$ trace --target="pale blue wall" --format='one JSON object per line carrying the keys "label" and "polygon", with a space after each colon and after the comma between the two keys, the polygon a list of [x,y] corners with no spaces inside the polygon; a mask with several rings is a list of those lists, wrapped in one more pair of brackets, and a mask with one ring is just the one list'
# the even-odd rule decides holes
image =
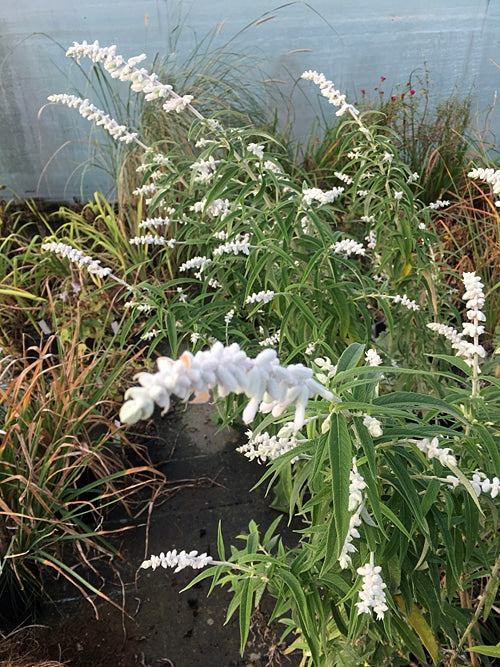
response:
{"label": "pale blue wall", "polygon": [[[178,47],[179,59],[193,47],[195,34],[200,38],[223,23],[217,43],[223,44],[257,19],[272,16],[270,20],[246,28],[232,43],[233,50],[254,55],[271,77],[283,80],[283,92],[290,91],[293,80],[309,67],[321,71],[354,97],[361,88],[372,90],[384,74],[387,95],[393,85],[406,83],[410,72],[426,63],[435,89],[444,98],[457,88],[466,94],[473,88],[475,107],[479,112],[491,106],[500,82],[500,71],[491,61],[500,62],[500,0],[316,0],[289,3],[276,10],[278,3],[266,0],[71,0],[0,0],[0,182],[24,197],[35,195],[68,199],[81,194],[82,167],[88,155],[88,125],[70,110],[48,107],[40,111],[49,93],[69,91],[82,83],[74,63],[64,57],[64,49],[74,41],[98,39],[102,45],[116,43],[125,58],[140,53],[167,55],[170,49],[169,31],[180,21],[184,27]],[[83,180],[83,194],[88,197],[94,189],[106,189],[111,183],[99,172],[90,169]],[[301,93],[293,95],[299,128],[307,128],[311,106]],[[500,136],[500,113],[493,113],[491,131]],[[312,99],[315,95],[314,87],[309,85]]]}

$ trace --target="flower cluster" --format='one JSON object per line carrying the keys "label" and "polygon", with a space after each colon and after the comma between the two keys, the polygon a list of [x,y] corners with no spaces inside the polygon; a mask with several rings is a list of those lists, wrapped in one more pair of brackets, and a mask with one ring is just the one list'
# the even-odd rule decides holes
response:
{"label": "flower cluster", "polygon": [[[265,463],[273,460],[295,448],[299,444],[299,440],[295,436],[287,437],[270,436],[268,432],[264,432],[256,435],[250,430],[246,432],[249,441],[236,449],[251,461],[256,459],[260,462]],[[291,463],[296,462],[297,456],[291,460]]]}
{"label": "flower cluster", "polygon": [[161,107],[168,113],[174,111],[177,113],[180,113],[186,109],[191,103],[193,99],[194,99],[192,95],[184,95],[184,96],[167,100]]}
{"label": "flower cluster", "polygon": [[50,242],[42,244],[42,250],[54,253],[60,257],[68,259],[82,268],[85,268],[89,273],[97,275],[102,278],[112,273],[112,269],[108,267],[102,267],[99,260],[93,259],[92,257],[85,255],[82,251],[78,250],[67,244],[53,242]]}
{"label": "flower cluster", "polygon": [[369,432],[372,437],[379,437],[384,434],[381,426],[381,422],[377,419],[366,414],[363,421],[364,426],[368,429]]}
{"label": "flower cluster", "polygon": [[204,183],[209,183],[212,179],[217,168],[218,162],[213,156],[209,156],[207,160],[201,159],[190,166],[195,173],[193,179],[195,182]]}
{"label": "flower cluster", "polygon": [[139,568],[146,569],[151,568],[153,571],[159,567],[168,568],[175,568],[174,572],[178,572],[186,567],[190,567],[194,569],[200,569],[212,563],[214,559],[205,553],[198,555],[198,551],[194,550],[189,553],[183,550],[178,553],[175,549],[166,553],[161,552],[159,556],[151,555],[149,560],[143,561]]}
{"label": "flower cluster", "polygon": [[275,333],[267,337],[263,340],[258,343],[262,347],[272,347],[279,344],[281,334],[281,330],[279,328]]}
{"label": "flower cluster", "polygon": [[432,209],[436,210],[442,208],[444,208],[450,205],[450,201],[446,200],[438,200],[434,202],[432,202],[428,205],[430,209]]}
{"label": "flower cluster", "polygon": [[[443,336],[452,343],[452,348],[456,350],[456,356],[461,358],[471,367],[476,366],[476,372],[480,372],[476,362],[478,357],[484,358],[487,354],[483,346],[478,343],[479,336],[484,333],[484,325],[478,323],[483,322],[487,319],[482,311],[485,301],[483,290],[484,286],[479,277],[473,272],[465,272],[462,277],[465,288],[463,299],[466,303],[468,322],[462,323],[462,333],[452,327],[438,323],[428,323],[427,327]],[[464,335],[473,338],[472,342],[463,339]]]}
{"label": "flower cluster", "polygon": [[113,138],[128,144],[132,142],[141,143],[137,139],[137,133],[130,132],[126,126],[120,124],[103,111],[94,106],[88,99],[83,99],[74,95],[64,94],[55,94],[48,97],[49,102],[60,104],[77,109],[81,116],[93,122],[98,126],[102,126]]}
{"label": "flower cluster", "polygon": [[341,569],[346,569],[351,562],[351,558],[350,554],[358,551],[352,543],[354,539],[359,539],[360,535],[358,528],[362,524],[361,515],[364,504],[364,500],[362,491],[367,487],[363,477],[358,471],[355,458],[353,458],[353,464],[350,475],[348,510],[353,513],[350,518],[349,526],[347,535],[338,560],[340,565]]}
{"label": "flower cluster", "polygon": [[[489,495],[494,500],[500,493],[500,479],[496,476],[491,479],[481,472],[474,473],[470,482],[478,498],[483,493]],[[452,475],[448,475],[446,478],[447,483],[454,489],[461,485],[462,482],[456,477]]]}
{"label": "flower cluster", "polygon": [[335,87],[332,81],[327,80],[323,74],[316,71],[308,70],[301,75],[301,79],[309,80],[319,86],[321,93],[328,101],[332,105],[339,108],[335,115],[341,116],[348,110],[353,116],[357,116],[360,112],[352,105],[347,103],[345,94],[341,94]]}
{"label": "flower cluster", "polygon": [[336,242],[332,244],[331,248],[335,254],[342,254],[349,258],[352,253],[361,256],[365,255],[366,251],[362,244],[352,239],[345,239]]}
{"label": "flower cluster", "polygon": [[374,566],[374,554],[371,552],[369,562],[364,566],[357,569],[357,573],[363,578],[362,588],[359,594],[359,602],[355,603],[358,608],[358,615],[364,613],[370,613],[371,608],[375,612],[378,620],[382,620],[385,613],[388,609],[385,592],[386,585],[381,578],[380,573],[382,568],[379,566]]}
{"label": "flower cluster", "polygon": [[168,216],[164,217],[159,217],[147,218],[139,223],[139,228],[142,229],[149,227],[153,227],[155,229],[168,226],[172,221],[170,216],[173,214],[174,210],[171,206],[168,213]]}
{"label": "flower cluster", "polygon": [[263,145],[259,145],[255,143],[249,143],[247,146],[247,151],[260,159],[262,159],[264,155],[264,147]]}
{"label": "flower cluster", "polygon": [[451,453],[451,448],[439,448],[439,438],[435,437],[431,439],[426,438],[420,441],[415,442],[419,450],[424,453],[429,460],[437,458],[443,466],[457,466],[457,460]]}
{"label": "flower cluster", "polygon": [[214,218],[220,216],[222,221],[231,211],[231,205],[228,199],[215,199],[210,205],[206,206],[206,197],[189,208],[192,210],[201,213],[205,212],[209,216]]}
{"label": "flower cluster", "polygon": [[[470,171],[468,174],[469,177],[476,180],[480,180],[489,184],[492,186],[493,194],[499,196],[500,194],[500,170],[495,170],[491,168],[484,169],[478,168]],[[500,200],[496,200],[495,205],[500,208]]]}
{"label": "flower cluster", "polygon": [[176,245],[176,240],[171,238],[169,239],[165,238],[165,237],[152,234],[146,234],[148,235],[138,236],[129,239],[129,243],[132,245],[165,245],[172,249]]}
{"label": "flower cluster", "polygon": [[317,201],[322,205],[333,202],[344,190],[344,187],[334,188],[328,191],[324,191],[316,187],[311,188],[304,188],[302,192],[302,200],[304,204],[311,205],[312,201]]}
{"label": "flower cluster", "polygon": [[250,236],[247,232],[247,234],[242,234],[235,238],[231,241],[229,241],[224,244],[217,247],[213,252],[213,256],[218,256],[224,254],[232,254],[236,255],[240,253],[247,255],[249,255],[250,249]]}
{"label": "flower cluster", "polygon": [[199,269],[200,273],[213,261],[211,259],[204,256],[197,256],[188,260],[182,264],[179,268],[180,273],[194,268]]}
{"label": "flower cluster", "polygon": [[409,299],[409,297],[404,293],[403,296],[399,295],[392,297],[385,297],[388,298],[392,298],[395,303],[399,303],[403,306],[409,310],[417,311],[420,310],[420,306],[413,300]]}
{"label": "flower cluster", "polygon": [[116,45],[101,48],[97,40],[90,45],[85,41],[81,43],[76,42],[67,50],[66,55],[75,58],[79,63],[80,57],[86,57],[97,63],[101,63],[112,78],[117,78],[121,81],[127,81],[131,83],[131,89],[135,92],[144,92],[146,101],[169,97],[173,95],[177,97],[171,85],[162,84],[155,73],[150,73],[144,68],[137,68],[137,64],[146,59],[146,55],[142,54],[126,60],[120,55],[116,55]]}
{"label": "flower cluster", "polygon": [[383,362],[380,356],[376,351],[375,349],[371,348],[370,348],[366,351],[365,355],[365,359],[366,363],[370,366],[378,366],[382,364]]}
{"label": "flower cluster", "polygon": [[279,417],[289,405],[295,408],[295,427],[298,431],[304,423],[306,407],[309,399],[316,395],[332,401],[334,395],[312,378],[312,370],[300,364],[281,367],[275,350],[265,349],[252,359],[235,343],[226,347],[217,340],[209,350],[198,351],[195,355],[185,351],[177,361],[163,356],[157,360],[158,370],[155,374],[144,372],[135,375],[140,386],[129,388],[125,394],[125,401],[120,411],[121,423],[131,424],[150,417],[153,413],[155,404],[167,411],[170,406],[172,394],[186,401],[193,396],[196,403],[209,400],[211,390],[216,390],[218,396],[223,397],[231,393],[244,394],[250,399],[243,413],[243,421],[247,424],[252,422],[258,410],[264,413],[272,413],[274,417]]}
{"label": "flower cluster", "polygon": [[275,297],[275,292],[271,290],[263,290],[257,293],[254,293],[248,296],[245,301],[246,304],[259,303],[268,303]]}

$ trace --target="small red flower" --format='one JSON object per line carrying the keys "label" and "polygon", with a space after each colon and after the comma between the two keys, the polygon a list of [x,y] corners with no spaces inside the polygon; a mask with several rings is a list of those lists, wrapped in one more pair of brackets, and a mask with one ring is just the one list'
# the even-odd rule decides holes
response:
{"label": "small red flower", "polygon": [[384,95],[384,91],[380,90],[382,91],[379,91],[380,96],[381,95]]}
{"label": "small red flower", "polygon": [[396,98],[397,99],[395,96],[391,96],[391,102],[396,102]]}
{"label": "small red flower", "polygon": [[361,93],[364,95],[366,92],[366,90],[365,89],[361,89]]}
{"label": "small red flower", "polygon": [[401,98],[403,101],[405,97],[405,93],[401,93]]}
{"label": "small red flower", "polygon": [[382,82],[386,80],[386,77],[384,76],[380,76],[380,79]]}
{"label": "small red flower", "polygon": [[410,90],[410,95],[413,95],[417,92],[413,89]]}

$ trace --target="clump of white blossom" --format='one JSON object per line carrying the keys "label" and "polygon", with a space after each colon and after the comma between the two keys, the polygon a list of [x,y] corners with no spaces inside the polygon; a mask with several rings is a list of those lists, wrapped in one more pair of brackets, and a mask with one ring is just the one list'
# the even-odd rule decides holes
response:
{"label": "clump of white blossom", "polygon": [[275,297],[275,292],[271,290],[262,290],[257,293],[253,293],[246,298],[245,302],[246,304],[259,303],[268,303]]}
{"label": "clump of white blossom", "polygon": [[311,70],[309,70],[304,72],[301,76],[302,79],[309,80],[319,86],[321,94],[327,99],[329,103],[336,107],[339,107],[336,113],[336,116],[341,116],[348,110],[355,118],[360,112],[352,105],[347,103],[345,94],[341,94],[335,87],[333,81],[327,80],[324,74]]}
{"label": "clump of white blossom", "polygon": [[133,237],[128,240],[131,245],[151,245],[166,246],[170,248],[174,247],[176,243],[176,240],[172,238],[168,239],[163,236],[148,233],[148,234],[140,236]]}
{"label": "clump of white blossom", "polygon": [[330,248],[332,249],[335,254],[343,254],[344,256],[349,257],[353,254],[362,256],[366,254],[366,250],[362,244],[352,239],[343,239],[332,244]]}
{"label": "clump of white blossom", "polygon": [[435,437],[431,439],[425,438],[419,441],[414,441],[419,450],[430,460],[437,458],[443,466],[457,466],[457,460],[451,453],[451,448],[443,448],[439,447],[439,437]]}
{"label": "clump of white blossom", "polygon": [[431,209],[437,210],[438,209],[447,207],[450,205],[450,201],[446,200],[438,200],[434,202],[432,202],[427,206]]}
{"label": "clump of white blossom", "polygon": [[85,41],[81,43],[76,42],[66,51],[66,56],[75,58],[79,62],[81,57],[86,57],[97,63],[102,63],[104,68],[112,78],[117,78],[121,81],[130,83],[130,87],[134,92],[143,93],[147,102],[164,98],[174,98],[174,104],[166,102],[164,106],[165,111],[180,111],[187,107],[199,118],[203,119],[202,115],[191,106],[192,97],[187,95],[183,96],[178,95],[170,84],[163,84],[155,73],[150,73],[144,68],[137,68],[138,64],[146,59],[146,54],[141,54],[125,60],[121,55],[116,54],[116,45],[101,47],[98,41],[89,44]]}
{"label": "clump of white blossom", "polygon": [[112,274],[112,269],[108,267],[102,267],[100,261],[92,258],[91,256],[86,255],[81,251],[67,244],[55,242],[48,242],[41,245],[42,250],[51,252],[62,258],[66,258],[77,265],[81,268],[85,268],[89,273],[97,275],[102,278]]}
{"label": "clump of white blossom", "polygon": [[334,202],[337,197],[345,191],[343,187],[336,188],[326,191],[316,187],[312,188],[303,188],[302,193],[302,202],[307,205],[311,205],[312,201],[316,201],[323,205]]}
{"label": "clump of white blossom", "polygon": [[376,351],[374,348],[370,348],[366,351],[365,356],[365,360],[368,365],[373,366],[378,366],[382,364],[383,362],[380,356]]}
{"label": "clump of white blossom", "polygon": [[[492,187],[493,194],[500,197],[500,169],[495,170],[492,168],[478,168],[471,170],[468,174],[468,176],[473,179],[482,181],[491,185]],[[495,205],[500,208],[500,199],[495,201]]]}
{"label": "clump of white blossom", "polygon": [[146,569],[151,568],[153,571],[159,567],[168,568],[175,568],[174,572],[178,572],[186,567],[190,567],[194,569],[200,569],[212,563],[214,559],[205,553],[200,554],[195,550],[188,552],[183,550],[178,553],[176,549],[162,553],[159,556],[151,555],[149,559],[142,562],[139,568]]}
{"label": "clump of white blossom", "polygon": [[356,604],[358,611],[358,615],[364,613],[370,613],[372,609],[375,613],[378,620],[382,620],[385,613],[388,609],[385,592],[386,584],[384,583],[380,574],[382,567],[374,565],[374,554],[371,552],[369,562],[357,569],[357,573],[362,577],[362,587],[359,593],[359,600]]}
{"label": "clump of white blossom", "polygon": [[313,371],[301,364],[295,364],[284,367],[280,365],[275,349],[265,349],[252,360],[236,343],[226,346],[217,341],[207,350],[199,351],[194,354],[185,351],[177,361],[163,356],[157,360],[158,371],[154,373],[140,372],[135,377],[140,386],[129,388],[125,394],[125,402],[120,409],[120,422],[130,424],[151,417],[156,403],[165,412],[169,409],[172,395],[185,401],[204,402],[209,400],[211,391],[215,391],[218,397],[224,397],[231,393],[247,395],[249,401],[243,412],[243,422],[250,424],[258,411],[278,417],[289,407],[295,407],[294,427],[297,431],[304,425],[306,404],[316,394],[328,400],[333,400],[333,394],[313,378]]}
{"label": "clump of white blossom", "polygon": [[249,256],[250,250],[250,234],[240,234],[232,240],[225,243],[217,247],[213,252],[213,256],[220,256],[224,254],[232,254],[237,255],[241,253]]}
{"label": "clump of white blossom", "polygon": [[420,310],[420,306],[413,300],[412,300],[405,294],[403,296],[397,295],[390,297],[386,296],[385,298],[390,298],[396,303],[400,303],[401,305],[409,310],[417,311]]}
{"label": "clump of white blossom", "polygon": [[351,553],[358,551],[353,543],[353,539],[359,539],[360,535],[358,529],[362,522],[361,518],[361,514],[364,504],[363,490],[367,487],[363,477],[359,472],[356,463],[356,459],[353,457],[353,464],[350,473],[350,478],[348,508],[349,512],[352,512],[349,524],[348,532],[338,560],[340,565],[341,569],[346,569],[351,562]]}
{"label": "clump of white blossom", "polygon": [[264,147],[265,146],[254,143],[249,143],[247,146],[247,151],[260,159],[262,159],[264,155]]}
{"label": "clump of white blossom", "polygon": [[120,124],[103,111],[99,109],[87,99],[83,99],[74,95],[66,94],[56,94],[48,96],[48,100],[53,103],[61,104],[78,110],[81,116],[94,123],[98,126],[102,126],[112,137],[127,144],[135,142],[146,148],[137,138],[137,133],[131,131],[125,126]]}
{"label": "clump of white blossom", "polygon": [[[476,360],[486,357],[486,351],[483,346],[479,344],[479,336],[483,334],[485,329],[484,325],[479,323],[486,321],[486,316],[482,310],[485,300],[483,289],[484,285],[475,272],[464,272],[463,277],[465,291],[462,297],[466,304],[468,322],[463,322],[461,332],[450,326],[438,323],[428,323],[427,327],[443,336],[452,343],[452,347],[456,352],[456,356],[463,359],[470,367],[475,368],[477,374],[481,372]],[[470,337],[472,341],[465,340],[464,337]]]}
{"label": "clump of white blossom", "polygon": [[273,347],[279,344],[281,334],[281,330],[279,328],[277,331],[259,342],[260,347]]}
{"label": "clump of white blossom", "polygon": [[380,437],[383,433],[382,426],[380,421],[374,417],[366,415],[363,421],[364,426],[368,429],[369,432],[372,437]]}
{"label": "clump of white blossom", "polygon": [[[262,463],[271,461],[288,452],[296,448],[300,441],[293,435],[289,437],[280,437],[275,435],[271,436],[267,431],[262,433],[255,434],[250,430],[245,433],[249,441],[235,450],[250,460],[257,460]],[[291,461],[292,464],[298,459],[295,457]]]}
{"label": "clump of white blossom", "polygon": [[191,167],[194,172],[193,181],[201,183],[208,183],[212,180],[218,165],[218,161],[211,155],[205,160],[201,159],[191,165]]}

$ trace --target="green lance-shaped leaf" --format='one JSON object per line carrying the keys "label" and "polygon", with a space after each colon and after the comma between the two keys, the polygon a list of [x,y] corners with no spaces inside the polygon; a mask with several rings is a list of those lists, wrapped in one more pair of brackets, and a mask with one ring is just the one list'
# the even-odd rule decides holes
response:
{"label": "green lance-shaped leaf", "polygon": [[321,574],[322,577],[336,562],[339,557],[348,532],[350,518],[348,508],[350,472],[352,465],[352,443],[345,416],[333,413],[331,419],[328,444],[329,448],[329,459],[332,477],[331,484],[331,491],[333,507],[331,521],[328,527],[326,555]]}

